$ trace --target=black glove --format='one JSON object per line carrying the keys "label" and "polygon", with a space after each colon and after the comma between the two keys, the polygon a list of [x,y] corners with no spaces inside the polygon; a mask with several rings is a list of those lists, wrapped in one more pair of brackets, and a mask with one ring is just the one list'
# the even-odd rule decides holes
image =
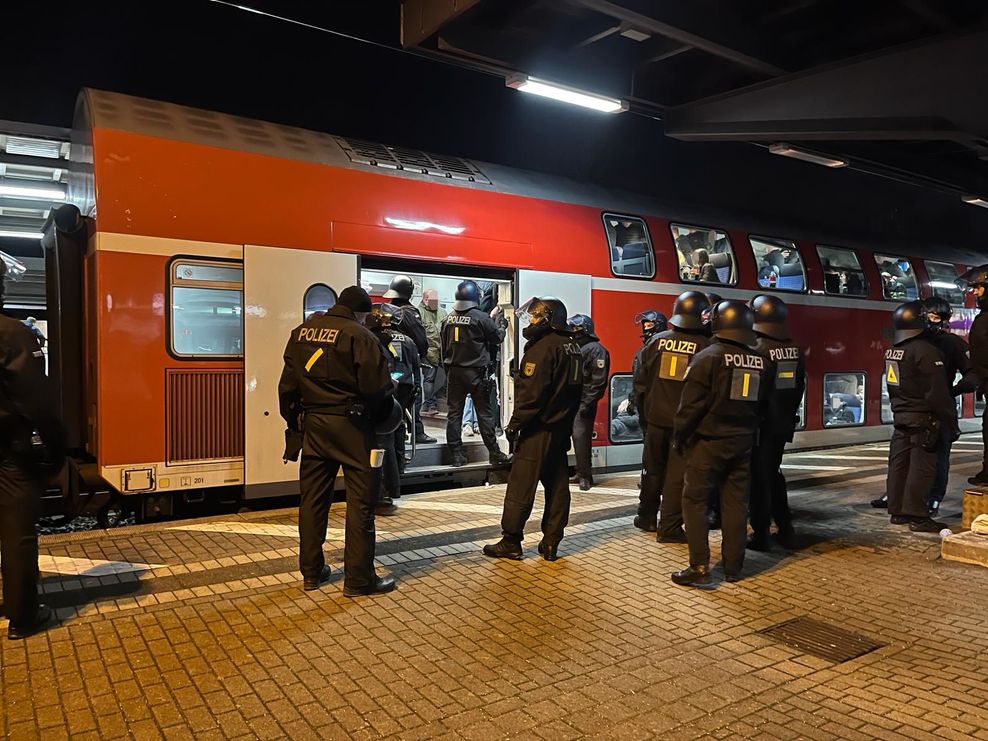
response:
{"label": "black glove", "polygon": [[674,451],[681,455],[685,453],[687,446],[687,439],[683,436],[674,434],[671,441],[671,445]]}
{"label": "black glove", "polygon": [[289,461],[298,462],[303,445],[303,441],[304,437],[302,432],[295,430],[285,429],[285,450],[283,456],[285,462]]}
{"label": "black glove", "polygon": [[921,446],[926,452],[933,452],[937,450],[941,441],[941,434],[942,424],[940,420],[931,417],[926,427],[923,432],[923,436]]}
{"label": "black glove", "polygon": [[513,444],[518,441],[520,429],[509,426],[504,428],[504,434],[508,442]]}

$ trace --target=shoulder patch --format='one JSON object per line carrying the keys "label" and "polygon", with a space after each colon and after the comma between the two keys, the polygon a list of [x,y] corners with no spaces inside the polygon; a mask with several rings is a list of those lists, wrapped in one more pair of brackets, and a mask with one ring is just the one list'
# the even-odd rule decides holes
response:
{"label": "shoulder patch", "polygon": [[523,371],[524,376],[528,377],[532,377],[534,375],[536,368],[536,364],[531,362],[527,362],[524,366]]}
{"label": "shoulder patch", "polygon": [[597,368],[602,369],[605,367],[605,360],[602,358],[596,360],[596,364]]}

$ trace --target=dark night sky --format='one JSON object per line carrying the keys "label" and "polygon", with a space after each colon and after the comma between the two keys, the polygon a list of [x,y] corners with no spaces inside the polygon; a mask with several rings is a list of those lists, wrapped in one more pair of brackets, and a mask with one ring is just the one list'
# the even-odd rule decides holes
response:
{"label": "dark night sky", "polygon": [[[603,116],[522,95],[505,87],[501,79],[279,22],[202,0],[172,0],[162,3],[97,0],[91,3],[67,3],[57,12],[45,12],[39,26],[37,6],[22,2],[4,10],[0,35],[4,56],[0,119],[69,126],[78,89],[91,86],[282,123],[543,171],[651,194],[668,201],[715,205],[729,212],[722,223],[740,226],[756,221],[786,224],[783,236],[837,238],[864,244],[931,244],[980,248],[988,226],[988,212],[958,203],[957,199],[847,171],[835,171],[769,156],[764,150],[743,144],[685,144],[664,138],[660,122],[636,115]],[[278,2],[255,1],[255,6],[397,47],[399,34],[398,0],[350,0]]]}

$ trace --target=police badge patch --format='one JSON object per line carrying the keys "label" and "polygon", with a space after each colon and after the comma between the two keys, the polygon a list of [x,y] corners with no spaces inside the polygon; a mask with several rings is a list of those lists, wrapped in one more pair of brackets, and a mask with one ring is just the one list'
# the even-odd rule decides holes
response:
{"label": "police badge patch", "polygon": [[535,374],[536,364],[534,363],[525,363],[524,367],[523,372],[526,377],[531,377]]}
{"label": "police badge patch", "polygon": [[601,358],[596,360],[596,365],[599,369],[603,369],[605,367],[605,363],[604,359]]}

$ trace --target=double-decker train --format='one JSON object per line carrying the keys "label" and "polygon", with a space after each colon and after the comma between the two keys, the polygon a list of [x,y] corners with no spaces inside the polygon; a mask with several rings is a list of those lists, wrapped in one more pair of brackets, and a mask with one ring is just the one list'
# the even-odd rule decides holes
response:
{"label": "double-decker train", "polygon": [[[749,224],[713,209],[668,208],[646,197],[612,192],[554,177],[94,90],[84,90],[77,106],[69,200],[46,231],[51,369],[79,459],[116,492],[142,495],[154,511],[166,511],[170,495],[232,488],[251,498],[295,491],[297,469],[282,461],[283,429],[276,392],[287,334],[309,313],[329,307],[342,287],[359,282],[379,296],[395,273],[412,275],[419,289],[436,288],[442,303],[451,302],[454,285],[465,276],[484,281],[511,321],[499,372],[502,422],[511,414],[511,368],[519,355],[519,325],[512,309],[534,294],[561,297],[570,312],[591,314],[612,358],[612,377],[596,419],[594,465],[612,470],[639,466],[641,431],[621,405],[630,390],[630,361],[641,340],[632,318],[649,307],[668,313],[675,295],[692,288],[746,300],[757,292],[778,292],[789,305],[793,334],[807,349],[808,380],[795,447],[823,446],[887,438],[890,418],[883,382],[882,348],[890,339],[890,314],[899,301],[938,293],[957,306],[952,328],[964,334],[974,313],[953,283],[960,270],[984,260],[977,252],[875,247],[843,239],[810,240],[778,224]],[[441,442],[418,447],[405,476],[424,479],[480,473],[481,445],[467,469],[450,468],[439,418],[427,421]],[[976,415],[970,396],[960,405],[964,419]]]}

